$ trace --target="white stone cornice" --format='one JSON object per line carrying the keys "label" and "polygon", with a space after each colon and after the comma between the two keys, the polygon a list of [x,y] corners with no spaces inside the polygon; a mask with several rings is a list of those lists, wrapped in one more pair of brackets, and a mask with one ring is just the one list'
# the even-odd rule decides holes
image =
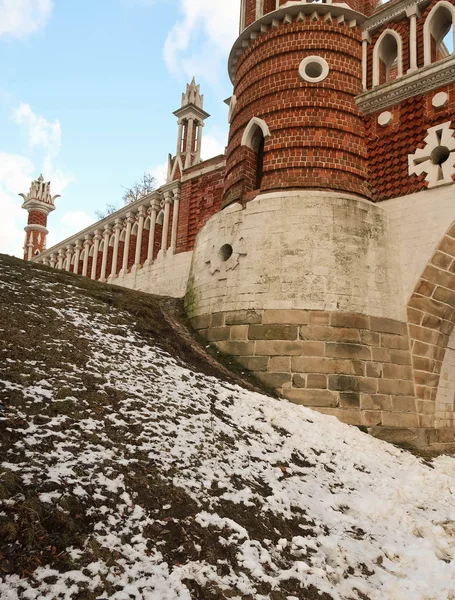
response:
{"label": "white stone cornice", "polygon": [[330,13],[332,19],[336,19],[343,16],[347,27],[354,27],[362,23],[366,20],[366,16],[354,10],[344,3],[333,3],[328,4],[324,3],[308,2],[289,2],[282,6],[276,10],[265,15],[246,28],[240,35],[234,44],[229,57],[228,66],[229,74],[233,84],[239,58],[252,41],[262,34],[267,32],[271,28],[278,27],[283,21],[283,24],[290,23],[294,17],[301,21],[305,15],[319,15],[324,16]]}
{"label": "white stone cornice", "polygon": [[386,4],[379,10],[372,15],[364,22],[363,27],[365,30],[371,33],[380,28],[385,24],[390,22],[399,20],[413,13],[414,8],[421,11],[429,4],[431,0],[402,0],[401,2],[390,5]]}
{"label": "white stone cornice", "polygon": [[46,234],[46,235],[49,233],[46,227],[36,224],[30,224],[32,225],[27,225],[24,229],[25,232],[34,231],[40,232]]}
{"label": "white stone cornice", "polygon": [[22,208],[30,212],[40,212],[47,215],[51,212],[55,210],[55,206],[36,200],[27,200],[22,204]]}
{"label": "white stone cornice", "polygon": [[407,74],[391,82],[378,86],[371,90],[366,91],[356,98],[356,102],[361,111],[365,114],[370,114],[400,103],[406,99],[455,82],[455,55],[449,57],[418,70]]}

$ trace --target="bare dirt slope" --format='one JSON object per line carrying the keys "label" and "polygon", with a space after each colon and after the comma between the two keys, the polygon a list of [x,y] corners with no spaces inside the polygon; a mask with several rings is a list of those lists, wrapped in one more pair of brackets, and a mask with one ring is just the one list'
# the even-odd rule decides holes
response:
{"label": "bare dirt slope", "polygon": [[179,303],[100,284],[5,257],[0,257],[0,599],[143,599],[332,600],[455,600],[455,459],[441,456],[430,464],[327,417],[239,386],[239,380],[213,361],[188,334]]}

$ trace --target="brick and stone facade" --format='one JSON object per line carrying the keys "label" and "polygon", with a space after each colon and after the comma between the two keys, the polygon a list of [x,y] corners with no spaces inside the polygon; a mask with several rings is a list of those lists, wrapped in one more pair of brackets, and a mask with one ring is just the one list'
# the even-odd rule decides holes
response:
{"label": "brick and stone facade", "polygon": [[[229,114],[230,130],[226,154],[202,162],[200,156],[202,130],[206,117],[199,88],[194,80],[188,85],[176,114],[178,126],[176,155],[169,157],[168,181],[163,187],[34,258],[34,248],[26,257],[82,275],[154,293],[184,298],[189,319],[203,338],[234,359],[282,397],[367,429],[382,438],[442,448],[455,444],[455,61],[454,49],[455,0],[395,0],[378,6],[370,0],[350,0],[345,3],[288,2],[284,0],[241,0],[240,33],[230,55],[228,67],[233,85]],[[29,210],[29,227],[45,227],[44,212]]]}

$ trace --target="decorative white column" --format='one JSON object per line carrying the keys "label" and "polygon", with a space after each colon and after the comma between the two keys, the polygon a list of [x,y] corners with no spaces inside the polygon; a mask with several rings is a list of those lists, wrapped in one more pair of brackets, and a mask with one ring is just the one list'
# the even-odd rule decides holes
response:
{"label": "decorative white column", "polygon": [[74,250],[73,247],[69,246],[66,251],[66,255],[65,268],[66,271],[71,271],[71,260],[73,253]]}
{"label": "decorative white column", "polygon": [[411,72],[417,70],[417,19],[420,15],[420,12],[418,8],[417,3],[406,8],[406,14],[410,22],[409,44],[410,62],[410,66],[407,72]]}
{"label": "decorative white column", "polygon": [[47,256],[42,258],[42,264],[48,266],[49,266],[50,261],[49,260],[49,256],[48,258]]}
{"label": "decorative white column", "polygon": [[134,221],[134,218],[131,213],[127,213],[125,221],[126,221],[126,232],[124,245],[123,260],[122,268],[120,274],[122,276],[126,274],[128,269],[129,251],[130,247],[131,235],[132,226]]}
{"label": "decorative white column", "polygon": [[196,150],[195,163],[196,163],[200,162],[201,158],[202,140],[202,133],[204,125],[204,123],[203,122],[199,122],[197,126],[198,127],[197,142]]}
{"label": "decorative white column", "polygon": [[160,253],[163,257],[166,255],[168,239],[169,222],[170,212],[170,206],[172,202],[171,192],[165,190],[164,195],[164,216],[162,230],[161,246]]}
{"label": "decorative white column", "polygon": [[182,151],[182,137],[183,127],[183,123],[180,119],[178,122],[178,128],[177,145],[176,154],[178,157],[181,153]]}
{"label": "decorative white column", "polygon": [[100,277],[100,281],[106,281],[106,274],[109,246],[110,237],[112,232],[109,225],[106,225],[104,229],[104,240],[103,251],[101,271]]}
{"label": "decorative white column", "polygon": [[75,259],[74,263],[73,272],[78,275],[80,256],[82,247],[82,243],[81,240],[77,240],[75,244]]}
{"label": "decorative white column", "polygon": [[113,254],[111,273],[111,278],[115,277],[117,273],[117,269],[118,255],[119,248],[120,232],[122,228],[122,219],[116,219],[115,221],[114,230],[115,234]]}
{"label": "decorative white column", "polygon": [[193,143],[194,119],[190,118],[188,121],[187,134],[186,147],[185,149],[186,155],[184,167],[185,168],[192,166],[192,153],[194,149]]}
{"label": "decorative white column", "polygon": [[57,269],[63,269],[63,263],[65,259],[65,250],[62,248],[60,248],[60,250],[58,252]]}
{"label": "decorative white column", "polygon": [[84,245],[84,254],[83,267],[82,274],[85,278],[87,276],[88,266],[89,254],[90,246],[90,242],[91,238],[88,234],[85,238]]}
{"label": "decorative white column", "polygon": [[175,254],[177,242],[178,220],[179,214],[180,190],[176,189],[174,192],[173,216],[171,239],[171,248],[172,254]]}
{"label": "decorative white column", "polygon": [[99,248],[100,242],[102,238],[101,231],[96,229],[94,237],[94,253],[92,262],[91,275],[91,279],[94,280],[96,279],[97,264]]}
{"label": "decorative white column", "polygon": [[158,212],[160,205],[158,198],[154,198],[150,203],[151,211],[151,216],[149,236],[148,249],[147,259],[145,264],[147,265],[152,264],[153,260],[153,256],[155,239],[155,235],[156,221]]}
{"label": "decorative white column", "polygon": [[136,240],[135,258],[134,265],[136,269],[140,267],[141,263],[141,252],[144,223],[146,211],[145,206],[140,206],[138,213],[138,230]]}
{"label": "decorative white column", "polygon": [[371,36],[367,31],[363,31],[362,34],[362,86],[363,90],[367,90],[368,62],[368,45],[371,41]]}
{"label": "decorative white column", "polygon": [[33,245],[33,232],[31,231],[29,235],[29,241],[27,245],[27,260],[30,261],[32,257]]}
{"label": "decorative white column", "polygon": [[50,259],[50,264],[51,268],[55,268],[57,263],[57,257],[55,253],[52,253]]}

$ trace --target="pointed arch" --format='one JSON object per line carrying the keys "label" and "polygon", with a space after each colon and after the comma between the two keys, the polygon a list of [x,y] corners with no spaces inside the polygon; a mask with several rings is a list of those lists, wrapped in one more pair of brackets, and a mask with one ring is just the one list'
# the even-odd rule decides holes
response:
{"label": "pointed arch", "polygon": [[151,222],[151,218],[148,214],[144,222],[144,230],[150,230]]}
{"label": "pointed arch", "polygon": [[267,123],[263,120],[257,117],[253,117],[248,124],[242,136],[241,145],[248,147],[256,152],[258,148],[254,146],[257,146],[258,132],[260,131],[264,139],[271,136],[270,131]]}
{"label": "pointed arch", "polygon": [[163,210],[161,210],[157,217],[156,222],[157,225],[163,225],[164,218],[164,214]]}
{"label": "pointed arch", "polygon": [[[403,46],[402,39],[399,33],[392,29],[386,29],[377,40],[373,50],[373,86],[377,86],[392,80],[403,75]],[[392,73],[396,67],[396,77],[392,77]]]}
{"label": "pointed arch", "polygon": [[445,37],[452,29],[452,41],[455,49],[455,7],[445,0],[441,0],[430,11],[425,21],[423,30],[424,46],[424,67],[444,57],[444,56],[437,57],[441,51],[447,50],[443,43]]}
{"label": "pointed arch", "polygon": [[[455,405],[454,401],[455,387],[455,375],[444,375],[444,371],[449,365],[454,370],[455,360],[455,224],[455,220],[440,241],[422,274],[407,304],[410,343],[412,350],[412,363],[416,388],[416,395],[421,407],[420,411],[426,419],[426,426],[447,426],[449,421],[455,427]],[[447,388],[453,391],[450,402]]]}
{"label": "pointed arch", "polygon": [[114,247],[115,243],[115,234],[113,234],[110,236],[109,243],[109,247]]}

